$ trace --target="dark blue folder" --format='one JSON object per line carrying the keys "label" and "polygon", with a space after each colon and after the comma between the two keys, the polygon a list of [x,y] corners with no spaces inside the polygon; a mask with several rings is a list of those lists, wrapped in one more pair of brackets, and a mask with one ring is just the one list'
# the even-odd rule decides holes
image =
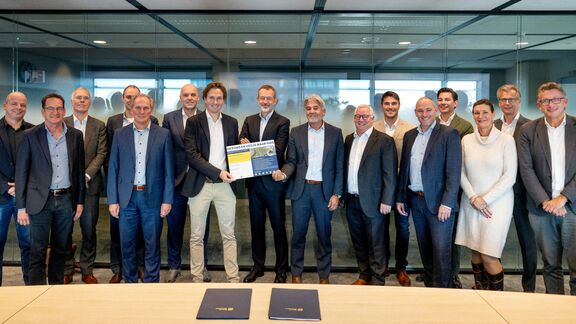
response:
{"label": "dark blue folder", "polygon": [[286,320],[297,320],[320,321],[321,317],[319,303],[318,290],[291,289],[273,288],[272,291],[269,312],[269,319]]}
{"label": "dark blue folder", "polygon": [[197,315],[196,319],[249,319],[250,311],[252,289],[206,289],[204,296]]}

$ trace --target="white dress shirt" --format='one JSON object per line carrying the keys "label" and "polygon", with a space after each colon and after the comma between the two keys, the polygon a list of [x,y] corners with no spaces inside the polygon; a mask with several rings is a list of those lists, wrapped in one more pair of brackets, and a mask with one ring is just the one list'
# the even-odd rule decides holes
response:
{"label": "white dress shirt", "polygon": [[519,111],[510,124],[507,124],[503,115],[501,118],[502,123],[501,132],[513,136],[515,131],[516,126],[519,119],[520,114]]}
{"label": "white dress shirt", "polygon": [[358,172],[361,160],[368,140],[372,132],[373,128],[372,126],[361,135],[358,135],[355,131],[354,136],[354,140],[353,140],[349,158],[347,179],[348,187],[347,189],[350,194],[359,194],[358,185]]}
{"label": "white dress shirt", "polygon": [[551,155],[552,195],[551,199],[558,196],[564,188],[565,182],[565,134],[566,116],[565,114],[562,123],[557,127],[552,126],[544,119],[546,124]]}
{"label": "white dress shirt", "polygon": [[306,175],[305,179],[307,180],[322,181],[322,168],[324,145],[325,127],[324,122],[320,129],[316,130],[308,125],[308,166]]}
{"label": "white dress shirt", "polygon": [[227,166],[226,161],[226,150],[224,141],[224,137],[222,121],[222,115],[221,113],[216,121],[214,121],[208,112],[206,115],[208,123],[210,136],[210,142],[209,163],[218,168],[225,171]]}

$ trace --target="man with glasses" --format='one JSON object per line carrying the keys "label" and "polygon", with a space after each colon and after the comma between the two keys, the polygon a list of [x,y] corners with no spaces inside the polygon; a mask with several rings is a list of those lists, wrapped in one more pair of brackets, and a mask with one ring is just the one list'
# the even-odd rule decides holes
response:
{"label": "man with glasses", "polygon": [[21,225],[17,222],[17,210],[15,207],[15,172],[17,153],[24,131],[35,126],[23,120],[27,110],[27,99],[24,93],[20,92],[12,92],[7,96],[3,106],[6,115],[0,120],[0,287],[2,282],[3,255],[11,220],[14,217],[16,231],[20,253],[20,258],[22,273],[24,284],[28,285],[29,281],[28,271],[29,273],[30,237],[29,227]]}
{"label": "man with glasses", "polygon": [[48,268],[48,284],[64,284],[64,265],[68,240],[74,222],[82,216],[85,192],[85,177],[84,146],[82,132],[76,129],[67,127],[63,120],[65,115],[64,100],[59,94],[51,93],[42,98],[42,106],[41,113],[44,119],[43,123],[24,132],[18,154],[15,178],[16,186],[16,205],[18,209],[18,221],[20,225],[30,226],[31,247],[29,279],[31,285],[46,285],[46,254],[49,243],[51,247]]}
{"label": "man with glasses", "polygon": [[347,136],[345,142],[345,160],[346,213],[351,237],[359,269],[359,277],[352,285],[365,285],[370,284],[385,285],[386,259],[385,220],[390,212],[394,203],[397,173],[397,158],[394,140],[389,136],[373,128],[374,114],[372,107],[368,105],[359,105],[354,112],[353,120],[355,125],[355,132]]}
{"label": "man with glasses", "polygon": [[[405,133],[409,130],[415,128],[416,126],[399,118],[400,102],[399,96],[396,92],[388,91],[383,94],[381,101],[381,108],[385,119],[374,122],[374,129],[384,133],[392,137],[395,143],[398,160],[399,164],[402,151],[402,147]],[[396,230],[395,253],[395,262],[396,276],[398,281],[401,286],[411,286],[411,280],[406,271],[409,240],[409,221],[408,217],[401,215],[393,210]],[[390,237],[389,233],[390,217],[386,217],[384,230],[386,245],[386,268],[388,268],[388,263],[391,257],[390,248]]]}
{"label": "man with glasses", "polygon": [[[133,99],[140,94],[140,89],[134,85],[129,85],[123,90],[122,97],[122,101],[126,110],[122,113],[114,115],[108,118],[106,125],[107,135],[108,151],[109,153],[113,141],[114,133],[117,129],[130,125],[134,120],[134,115],[132,111]],[[113,275],[108,283],[120,283],[122,280],[122,259],[120,243],[120,235],[118,219],[114,217],[110,217],[110,264]],[[144,243],[140,233],[137,240],[139,263],[142,268],[144,265]],[[151,123],[159,125],[158,119],[151,115]],[[141,269],[139,272],[140,279],[143,279],[143,272]],[[105,171],[108,171],[108,162],[105,166]]]}
{"label": "man with glasses", "polygon": [[[522,282],[522,287],[525,292],[534,292],[535,290],[537,263],[537,249],[533,231],[528,218],[526,191],[520,175],[520,169],[518,169],[518,173],[514,187],[514,201],[513,216],[522,256],[523,267]],[[497,89],[497,95],[500,109],[502,110],[502,117],[494,121],[494,126],[501,131],[514,137],[515,141],[519,141],[521,127],[530,120],[524,117],[519,111],[521,103],[521,94],[518,88],[512,84],[506,84]],[[482,269],[477,270],[482,272]]]}
{"label": "man with glasses", "polygon": [[522,127],[518,145],[519,167],[523,181],[527,191],[529,218],[544,263],[543,276],[547,293],[564,294],[564,285],[562,259],[565,252],[570,276],[570,294],[576,296],[576,218],[574,202],[576,202],[576,118],[566,114],[568,99],[564,90],[560,84],[553,82],[541,84],[538,90],[538,107],[544,116],[528,123]]}
{"label": "man with glasses", "polygon": [[292,177],[290,196],[292,203],[292,215],[293,233],[291,246],[292,269],[292,283],[302,283],[302,275],[304,268],[304,261],[306,237],[311,215],[313,213],[318,243],[315,247],[315,253],[320,284],[330,284],[329,279],[332,261],[331,222],[333,213],[339,206],[339,201],[343,192],[343,182],[344,148],[341,129],[327,123],[323,120],[326,113],[325,103],[320,96],[313,94],[306,97],[304,101],[304,111],[308,122],[296,127],[290,133],[286,162],[279,170],[274,171],[273,178],[277,181],[285,181]]}
{"label": "man with glasses", "polygon": [[[99,283],[93,273],[93,268],[96,255],[96,228],[99,212],[99,196],[103,186],[102,181],[102,167],[105,161],[107,153],[106,132],[105,124],[101,121],[88,115],[91,104],[91,97],[89,92],[86,88],[80,87],[73,92],[71,99],[73,111],[72,115],[64,118],[67,127],[77,129],[82,132],[84,140],[86,193],[83,213],[80,219],[80,224],[82,232],[82,242],[80,254],[80,267],[82,275],[82,281],[88,284],[94,284]],[[74,270],[74,255],[69,247],[66,261],[64,281],[65,285],[73,281]],[[72,231],[68,242],[70,247],[72,243]]]}

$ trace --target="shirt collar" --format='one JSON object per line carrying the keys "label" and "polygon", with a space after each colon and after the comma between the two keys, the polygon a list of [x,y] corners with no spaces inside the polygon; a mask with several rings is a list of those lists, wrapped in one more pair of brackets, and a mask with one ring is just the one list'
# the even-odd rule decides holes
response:
{"label": "shirt collar", "polygon": [[261,120],[266,121],[268,121],[271,117],[274,112],[274,110],[272,110],[266,117],[262,117],[261,112],[257,115],[259,116]]}
{"label": "shirt collar", "polygon": [[151,126],[151,119],[146,127],[147,128],[145,128],[141,130],[137,129],[135,125],[133,124],[135,123],[132,124],[133,130],[138,132],[149,131]]}
{"label": "shirt collar", "polygon": [[75,114],[72,114],[73,120],[75,124],[78,123],[81,125],[86,124],[87,120],[88,120],[88,116],[85,116],[87,117],[83,119],[85,120],[81,120],[77,118]]}
{"label": "shirt collar", "polygon": [[506,123],[504,115],[502,115],[501,120],[505,126],[506,125],[509,126],[517,123],[518,120],[520,115],[520,112],[518,112],[510,124]]}
{"label": "shirt collar", "polygon": [[309,123],[307,123],[308,129],[308,130],[319,131],[323,131],[325,127],[325,124],[323,120],[322,122],[322,126],[317,130],[311,127]]}
{"label": "shirt collar", "polygon": [[554,127],[550,125],[546,119],[547,118],[544,118],[545,124],[549,130],[552,130],[557,129],[566,125],[566,115],[564,112],[563,121],[561,123],[558,127]]}
{"label": "shirt collar", "polygon": [[365,131],[362,135],[358,135],[356,131],[354,133],[354,138],[366,138],[370,137],[371,134],[373,130],[373,127],[371,127]]}
{"label": "shirt collar", "polygon": [[431,133],[432,129],[434,129],[436,126],[436,120],[434,120],[434,121],[430,127],[428,128],[426,132],[422,132],[421,124],[417,126],[417,131],[418,129],[419,134],[426,135],[430,133]]}
{"label": "shirt collar", "polygon": [[[66,134],[68,129],[66,125],[66,123],[62,122],[63,128],[62,134]],[[44,127],[47,132],[51,134],[52,134],[46,125],[45,123],[44,126]]]}
{"label": "shirt collar", "polygon": [[453,114],[449,117],[447,121],[444,121],[441,117],[441,116],[438,117],[441,123],[448,124],[448,125],[451,124],[452,121],[456,115],[456,114],[454,111]]}

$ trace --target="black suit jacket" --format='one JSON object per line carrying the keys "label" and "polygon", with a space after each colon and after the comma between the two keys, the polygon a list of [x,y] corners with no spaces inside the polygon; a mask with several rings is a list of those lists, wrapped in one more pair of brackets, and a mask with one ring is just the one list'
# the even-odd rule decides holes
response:
{"label": "black suit jacket", "polygon": [[[519,167],[518,169],[516,181],[513,187],[513,189],[516,195],[525,195],[526,191],[525,187],[521,178],[520,169]],[[520,137],[520,130],[522,126],[526,123],[530,121],[530,120],[521,115],[520,115],[514,130],[513,136],[517,144]],[[499,130],[503,129],[502,128],[502,120],[497,118],[494,122],[494,126]]]}
{"label": "black suit jacket", "polygon": [[[174,164],[175,186],[177,187],[183,184],[186,175],[188,164],[186,154],[186,149],[184,143],[184,126],[183,121],[182,108],[181,108],[164,115],[162,127],[168,129],[172,138],[174,160]],[[197,111],[198,115],[202,111]]]}
{"label": "black suit jacket", "polygon": [[[460,189],[460,183],[462,163],[462,158],[460,136],[456,129],[447,126],[441,125],[437,122],[429,139],[425,152],[421,170],[423,189],[427,206],[430,213],[437,215],[440,205],[450,207],[452,212],[457,212],[459,207],[458,202],[458,193]],[[407,194],[409,189],[410,179],[411,151],[416,138],[418,134],[418,128],[414,128],[405,134],[400,165],[396,202],[407,204]]]}
{"label": "black suit jacket", "polygon": [[[187,121],[184,139],[189,169],[184,181],[182,189],[182,195],[189,197],[194,197],[200,192],[207,178],[214,182],[221,182],[219,175],[221,170],[209,163],[210,143],[210,132],[207,118],[211,118],[205,111],[188,119]],[[236,119],[222,113],[222,124],[224,139],[224,146],[235,145],[239,143],[238,136],[238,123]],[[235,190],[235,183],[232,183],[232,189]]]}
{"label": "black suit jacket", "polygon": [[[362,155],[358,171],[358,193],[361,207],[363,212],[369,217],[374,217],[381,216],[379,209],[381,204],[393,206],[395,201],[395,196],[397,177],[397,156],[395,144],[393,138],[374,129],[369,137]],[[354,134],[349,134],[345,140],[345,163],[344,168],[345,172],[344,177],[345,183],[344,190],[348,191],[348,185],[347,180],[351,150],[354,138]]]}
{"label": "black suit jacket", "polygon": [[[7,124],[4,117],[0,121],[0,204],[4,204],[8,202],[12,199],[12,196],[8,194],[8,188],[9,190],[8,182],[15,182],[15,168],[14,161],[16,157],[13,157],[12,151],[6,127]],[[23,121],[21,127],[22,131],[33,127],[34,125],[27,122]]]}
{"label": "black suit jacket", "polygon": [[[88,115],[87,119],[84,140],[85,166],[85,173],[89,175],[91,179],[86,190],[86,194],[93,195],[97,195],[101,192],[103,184],[102,181],[102,167],[107,158],[107,134],[105,124],[101,121]],[[73,116],[64,117],[64,121],[68,128],[74,128],[74,121]]]}
{"label": "black suit jacket", "polygon": [[[275,140],[276,153],[278,165],[280,167],[285,163],[285,154],[288,143],[290,124],[290,120],[274,111],[267,123],[262,136],[262,141],[271,140]],[[260,118],[259,114],[257,114],[246,117],[239,137],[248,139],[251,142],[256,142],[260,141]],[[284,189],[284,182],[275,182],[269,174],[261,177],[262,183],[267,190],[279,191]],[[253,184],[255,180],[254,178],[248,178],[246,181],[246,185],[249,189]]]}
{"label": "black suit jacket", "polygon": [[[43,123],[25,131],[21,143],[18,153],[17,163],[18,167],[15,174],[16,186],[16,206],[18,209],[25,208],[29,215],[38,214],[44,207],[48,199],[52,176],[52,165],[46,132],[45,124]],[[69,175],[71,184],[72,204],[75,209],[77,204],[84,204],[85,190],[84,146],[82,132],[73,128],[68,128],[66,135],[66,140],[69,165]]]}

